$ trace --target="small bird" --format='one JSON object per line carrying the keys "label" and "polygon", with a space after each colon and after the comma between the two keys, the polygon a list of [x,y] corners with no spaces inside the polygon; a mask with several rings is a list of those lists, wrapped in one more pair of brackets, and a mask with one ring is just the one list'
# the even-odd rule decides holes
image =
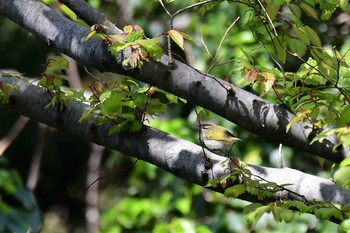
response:
{"label": "small bird", "polygon": [[237,141],[241,141],[241,139],[240,139],[235,136],[225,128],[221,126],[216,125],[212,123],[202,123],[204,124],[200,124],[200,136],[201,140],[209,150],[215,151],[216,150],[223,152],[227,157],[231,151],[233,146]]}

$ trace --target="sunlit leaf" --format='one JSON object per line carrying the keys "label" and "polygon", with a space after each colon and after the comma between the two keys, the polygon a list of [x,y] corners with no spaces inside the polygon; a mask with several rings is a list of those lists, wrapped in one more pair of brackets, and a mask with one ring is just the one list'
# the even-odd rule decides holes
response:
{"label": "sunlit leaf", "polygon": [[172,30],[174,29],[168,31],[168,34],[175,43],[183,50],[184,50],[184,39],[181,33],[176,30]]}
{"label": "sunlit leaf", "polygon": [[263,84],[263,88],[260,94],[260,96],[264,96],[266,93],[270,91],[270,90],[273,86],[275,81],[275,77],[276,77],[274,73],[268,72],[263,72],[262,75],[263,79],[264,77]]}
{"label": "sunlit leaf", "polygon": [[350,166],[345,166],[340,168],[334,172],[333,178],[336,183],[347,189],[349,189],[350,187]]}
{"label": "sunlit leaf", "polygon": [[288,132],[293,124],[297,123],[298,122],[302,121],[307,118],[309,113],[312,113],[310,112],[312,111],[304,109],[306,110],[301,111],[303,112],[298,112],[292,121],[288,124],[286,128],[286,132]]}
{"label": "sunlit leaf", "polygon": [[123,27],[123,31],[127,34],[131,33],[133,30],[133,29],[132,25],[127,25]]}

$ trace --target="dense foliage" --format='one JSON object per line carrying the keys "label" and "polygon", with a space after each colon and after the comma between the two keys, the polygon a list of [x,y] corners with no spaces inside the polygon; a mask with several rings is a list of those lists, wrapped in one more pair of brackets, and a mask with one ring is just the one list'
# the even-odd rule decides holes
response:
{"label": "dense foliage", "polygon": [[[160,59],[163,53],[169,54],[171,58],[181,60],[201,71],[215,75],[268,100],[296,112],[296,117],[285,130],[295,123],[305,121],[311,123],[314,137],[310,142],[323,141],[328,135],[333,135],[339,140],[333,151],[350,147],[350,98],[349,59],[350,39],[347,35],[350,27],[345,19],[349,20],[350,6],[347,1],[310,0],[306,1],[162,1],[90,1],[90,4],[116,22],[123,30],[122,35],[111,35],[105,25],[93,25],[85,41],[97,38],[104,41],[111,55],[116,56],[125,50],[129,52],[122,63],[126,70],[142,69],[144,63]],[[100,211],[99,226],[101,232],[249,232],[280,232],[305,232],[312,230],[319,232],[334,232],[338,226],[322,219],[342,223],[338,229],[341,233],[349,231],[349,206],[340,206],[332,203],[279,200],[270,202],[265,201],[273,192],[285,190],[285,186],[254,179],[244,163],[259,165],[278,166],[278,145],[264,141],[212,113],[208,113],[184,100],[155,87],[144,84],[127,77],[113,74],[108,75],[88,70],[81,65],[79,72],[86,88],[77,91],[66,87],[69,82],[69,62],[60,55],[48,58],[24,54],[28,60],[35,60],[37,65],[33,69],[26,67],[26,62],[18,60],[22,55],[20,50],[11,50],[3,54],[16,54],[15,58],[2,61],[0,68],[14,68],[20,72],[40,77],[39,85],[53,95],[51,101],[46,107],[64,110],[66,101],[74,100],[90,104],[91,108],[82,115],[80,121],[84,123],[93,117],[97,124],[113,123],[108,134],[119,132],[136,132],[146,124],[196,143],[198,136],[193,127],[198,119],[214,121],[235,131],[245,141],[234,147],[233,154],[239,157],[240,166],[232,170],[232,174],[209,181],[208,186],[226,185],[229,179],[233,183],[239,176],[246,183],[227,188],[224,193],[226,197],[181,180],[147,163],[134,160],[114,151],[105,151],[101,167],[101,175],[117,170],[116,177],[101,180],[98,207]],[[83,216],[86,168],[81,167],[87,163],[88,143],[63,135],[59,132],[50,132],[45,145],[42,175],[35,193],[43,214],[44,223],[43,232],[50,232],[61,227],[62,232],[78,232],[85,228]],[[3,197],[3,193],[14,195],[21,202],[29,202],[29,207],[23,204],[23,216],[16,227],[27,229],[29,224],[34,230],[40,221],[39,211],[30,195],[24,190],[17,172],[0,167],[1,200],[5,200],[0,209],[6,218],[0,222],[0,229],[11,229],[14,213],[7,212],[11,205]],[[349,158],[337,165],[285,147],[283,151],[285,165],[321,176],[332,177],[337,184],[350,189]],[[27,178],[28,168],[21,165],[24,160],[29,162],[33,147],[33,131],[37,131],[36,123],[32,123],[4,154],[20,173],[23,180]],[[30,38],[22,43],[15,34],[26,34],[7,20],[2,19],[1,25],[7,37],[0,38],[0,44],[18,43],[24,46],[31,43],[49,50],[46,46]],[[11,113],[1,111],[0,135],[4,136],[11,127],[15,116]],[[60,10],[68,17],[84,25],[70,9],[55,1],[44,2],[51,6],[60,6]],[[6,104],[14,87],[0,83],[0,102]],[[244,193],[256,195],[262,203],[248,204],[235,198]],[[15,72],[9,71],[1,75],[18,76]],[[27,158],[21,158],[20,154],[25,154]],[[114,9],[118,9],[119,14],[115,14]],[[55,180],[59,185],[53,187]],[[170,69],[177,69],[170,64]]]}

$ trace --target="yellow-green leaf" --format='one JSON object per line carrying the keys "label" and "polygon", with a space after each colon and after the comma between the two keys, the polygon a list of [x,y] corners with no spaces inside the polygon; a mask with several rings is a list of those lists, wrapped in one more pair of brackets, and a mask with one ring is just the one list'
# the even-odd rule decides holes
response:
{"label": "yellow-green leaf", "polygon": [[183,50],[184,50],[183,44],[184,46],[184,41],[183,37],[181,33],[175,30],[170,30],[169,29],[168,34],[175,43]]}
{"label": "yellow-green leaf", "polygon": [[90,32],[89,33],[86,37],[85,40],[85,42],[89,40],[90,38],[91,40],[91,36],[92,37],[96,34],[96,30],[94,30]]}

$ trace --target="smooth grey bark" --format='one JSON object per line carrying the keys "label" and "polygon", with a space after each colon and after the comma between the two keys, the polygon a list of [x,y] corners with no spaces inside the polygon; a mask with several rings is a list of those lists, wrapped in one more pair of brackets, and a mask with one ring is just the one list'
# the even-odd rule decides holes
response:
{"label": "smooth grey bark", "polygon": [[[78,121],[83,111],[89,107],[89,106],[73,101],[67,102],[63,111],[59,111],[58,107],[44,108],[51,100],[49,93],[45,90],[27,82],[18,77],[7,77],[2,75],[0,70],[0,82],[4,84],[10,84],[18,88],[11,92],[9,103],[1,106],[0,110],[12,110],[30,118],[78,136],[90,141],[135,157],[155,165],[171,173],[188,181],[202,186],[206,185],[209,179],[213,179],[225,174],[230,170],[227,158],[206,151],[206,156],[210,159],[213,164],[213,169],[206,169],[203,150],[200,146],[152,128],[145,126],[140,132],[134,133],[119,133],[108,136],[108,127],[111,125],[96,125],[93,119],[85,123],[79,123]],[[325,201],[345,205],[350,203],[350,190],[345,190],[330,180],[307,174],[294,169],[286,168],[281,169],[258,166],[248,165],[248,169],[254,174],[253,178],[274,182],[279,185],[286,184],[291,184],[285,187],[287,190],[277,192],[270,198],[274,200]],[[256,197],[244,194],[239,198],[255,202],[259,201]],[[223,192],[223,188],[218,187],[212,189],[219,192]],[[222,163],[226,164],[223,168]]]}
{"label": "smooth grey bark", "polygon": [[112,23],[108,20],[107,20],[105,16],[94,9],[85,1],[67,0],[62,0],[60,1],[71,9],[73,9],[77,16],[78,15],[80,19],[82,19],[88,24],[91,26],[95,24],[98,24],[103,25],[108,27],[107,33],[108,32],[111,34],[121,34],[123,31],[119,29]]}
{"label": "smooth grey bark", "polygon": [[92,39],[86,42],[84,40],[89,30],[63,17],[48,7],[38,2],[31,0],[0,0],[0,14],[4,15],[45,41],[60,51],[88,66],[94,67],[102,71],[108,71],[128,75],[170,92],[212,111],[269,141],[277,142],[298,149],[314,154],[332,161],[338,162],[350,156],[350,148],[345,148],[333,154],[332,148],[336,143],[336,137],[329,137],[321,143],[316,142],[311,145],[309,144],[313,137],[312,125],[307,123],[294,123],[287,134],[286,127],[295,116],[293,112],[283,107],[268,102],[257,96],[243,90],[215,77],[202,73],[183,63],[175,61],[177,69],[169,69],[167,56],[163,56],[161,60],[145,64],[141,71],[139,69],[131,70],[126,69],[122,66],[123,56],[113,57],[107,52],[106,45],[102,40]]}

